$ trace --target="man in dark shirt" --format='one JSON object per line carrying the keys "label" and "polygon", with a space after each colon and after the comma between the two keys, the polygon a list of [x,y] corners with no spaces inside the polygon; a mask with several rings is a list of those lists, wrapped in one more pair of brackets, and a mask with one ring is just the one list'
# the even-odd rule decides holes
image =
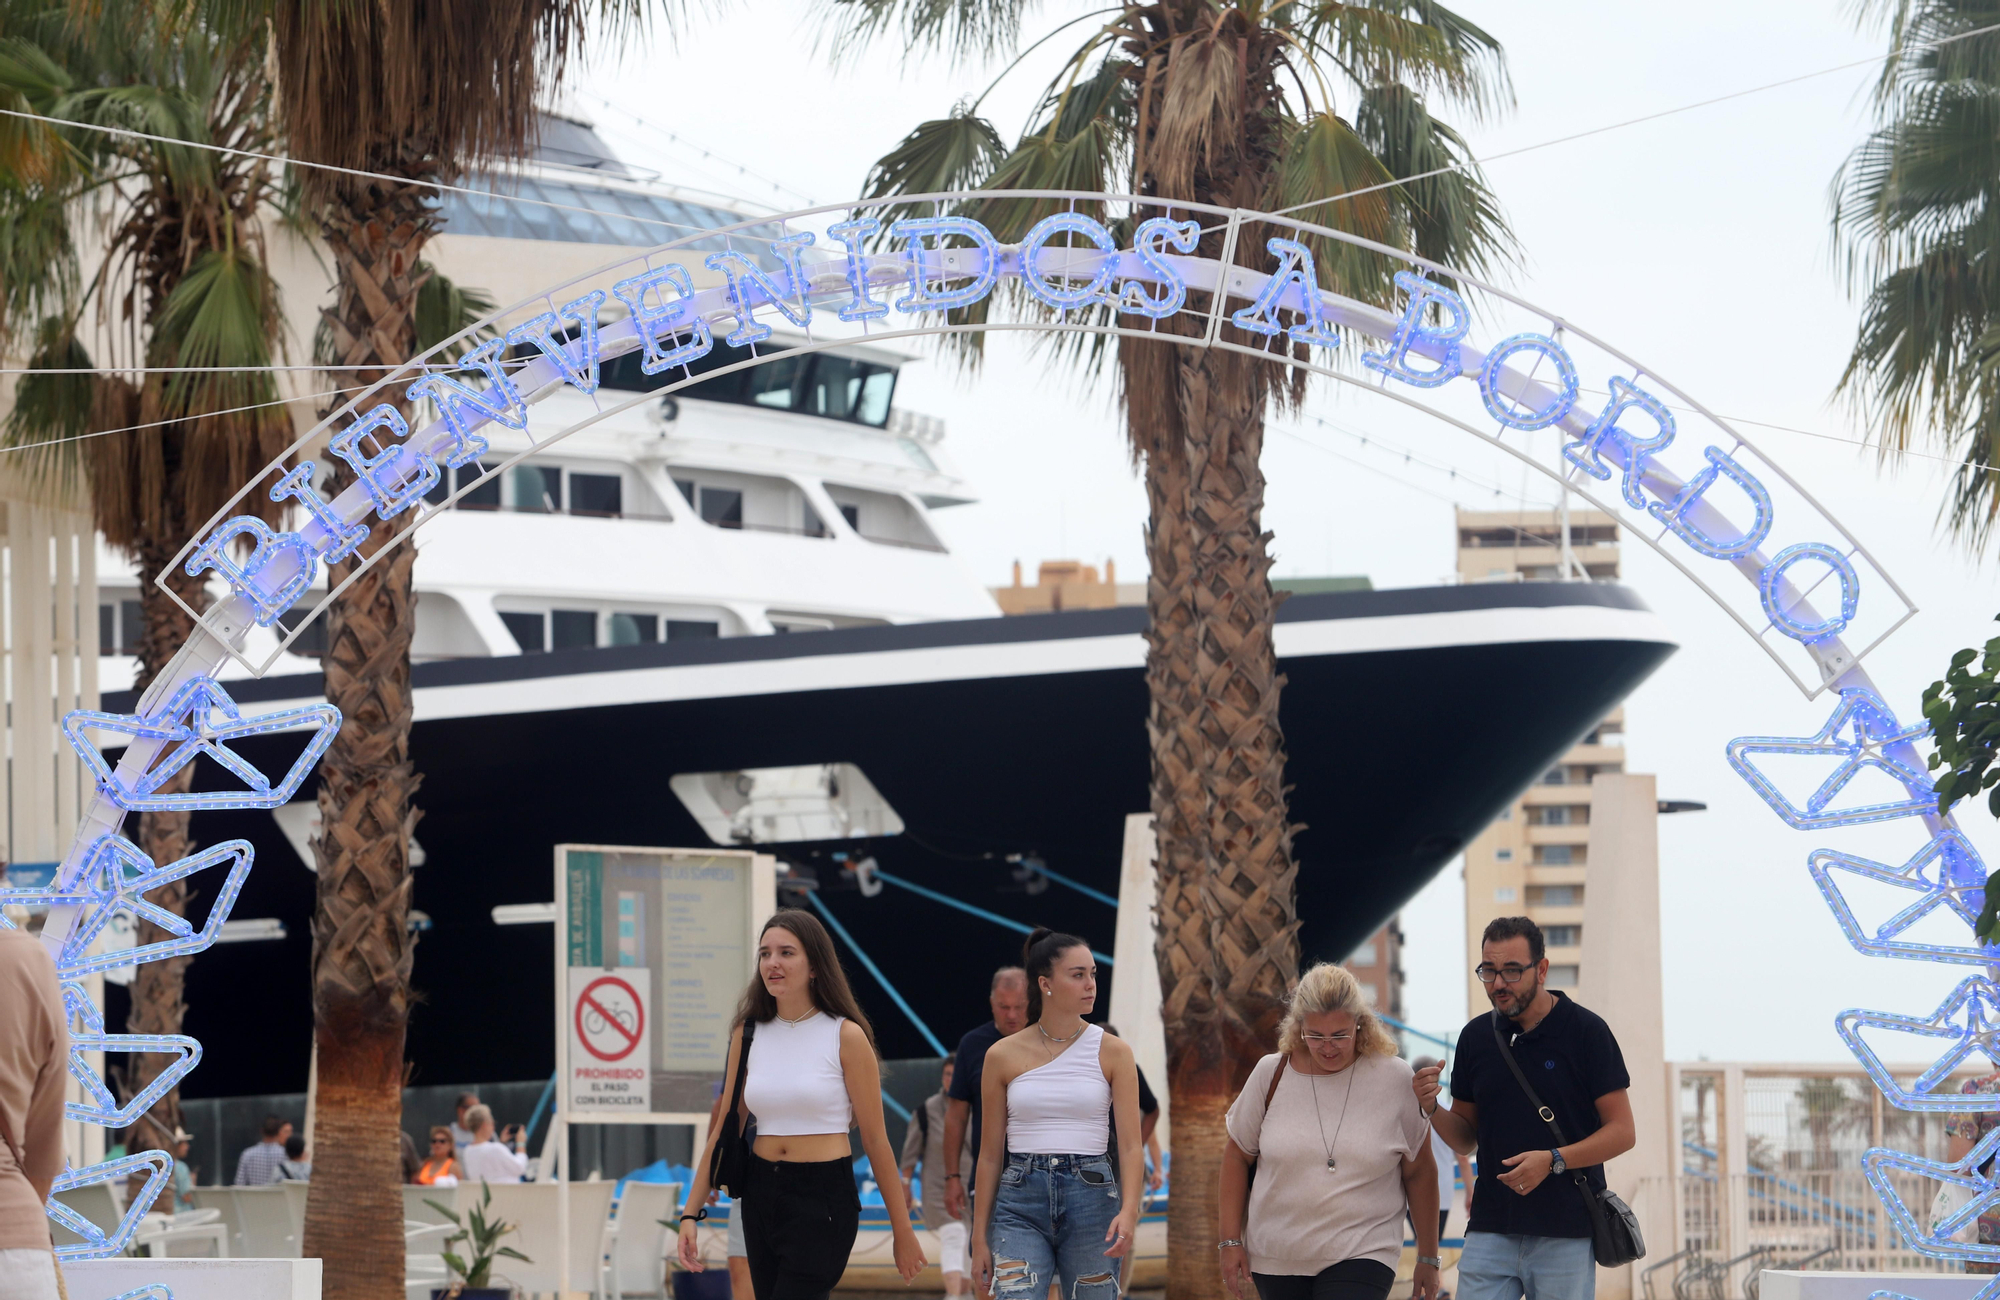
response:
{"label": "man in dark shirt", "polygon": [[[1582,1169],[1594,1189],[1604,1187],[1603,1162],[1633,1148],[1636,1134],[1628,1095],[1629,1079],[1617,1042],[1605,1021],[1545,984],[1549,968],[1542,931],[1526,916],[1494,919],[1484,931],[1479,975],[1495,1013],[1473,1019],[1458,1036],[1450,1109],[1437,1108],[1439,1068],[1415,1072],[1414,1087],[1419,1105],[1445,1142],[1461,1155],[1478,1151],[1478,1175],[1459,1273],[1458,1300],[1593,1300],[1595,1278],[1591,1222],[1583,1195],[1568,1171]],[[1567,1142],[1561,1147],[1501,1055],[1496,1025],[1541,1100],[1553,1112]]]}
{"label": "man in dark shirt", "polygon": [[[1027,988],[1025,971],[1020,967],[1002,967],[993,976],[989,1000],[993,1019],[963,1035],[954,1057],[956,1067],[950,1087],[944,1137],[944,1150],[960,1150],[970,1115],[972,1167],[976,1170],[982,1127],[981,1089],[984,1061],[988,1050],[1001,1039],[1026,1027]],[[966,1187],[958,1175],[950,1174],[946,1188],[946,1212],[953,1218],[966,1218]]]}

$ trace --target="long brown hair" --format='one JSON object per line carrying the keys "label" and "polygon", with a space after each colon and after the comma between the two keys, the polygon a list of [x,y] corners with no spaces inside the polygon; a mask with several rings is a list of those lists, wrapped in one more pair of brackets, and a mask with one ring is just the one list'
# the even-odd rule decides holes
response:
{"label": "long brown hair", "polygon": [[[761,928],[758,942],[772,928],[783,928],[797,939],[807,959],[811,977],[809,988],[815,1006],[823,1013],[848,1019],[860,1026],[874,1046],[872,1026],[855,999],[827,929],[813,914],[801,909],[787,908],[776,911]],[[777,1016],[776,1000],[764,986],[760,971],[755,972],[738,1008],[738,1023],[767,1023]]]}

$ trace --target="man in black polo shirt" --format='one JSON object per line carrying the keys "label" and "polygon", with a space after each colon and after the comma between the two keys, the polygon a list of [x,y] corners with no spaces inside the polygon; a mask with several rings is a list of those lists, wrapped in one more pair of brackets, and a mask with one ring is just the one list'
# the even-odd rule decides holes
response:
{"label": "man in black polo shirt", "polygon": [[[993,1019],[963,1035],[954,1057],[955,1073],[950,1087],[945,1126],[945,1150],[960,1150],[970,1116],[972,1165],[976,1170],[983,1124],[980,1101],[984,1062],[988,1050],[1002,1038],[1026,1028],[1027,1018],[1027,982],[1023,967],[1001,967],[992,978],[989,1001]],[[949,1174],[944,1202],[947,1214],[954,1218],[967,1217],[966,1188],[957,1174]]]}
{"label": "man in black polo shirt", "polygon": [[[1593,1300],[1595,1276],[1591,1222],[1583,1194],[1566,1171],[1583,1169],[1594,1188],[1604,1187],[1603,1162],[1633,1148],[1635,1137],[1625,1065],[1612,1031],[1601,1018],[1545,985],[1549,967],[1541,930],[1527,917],[1504,917],[1485,927],[1478,975],[1495,1012],[1472,1019],[1458,1037],[1449,1110],[1437,1108],[1439,1068],[1417,1071],[1413,1082],[1419,1106],[1446,1143],[1462,1155],[1477,1149],[1478,1175],[1459,1271],[1459,1300]],[[1568,1143],[1560,1146],[1500,1054],[1496,1024],[1541,1101],[1553,1111]]]}

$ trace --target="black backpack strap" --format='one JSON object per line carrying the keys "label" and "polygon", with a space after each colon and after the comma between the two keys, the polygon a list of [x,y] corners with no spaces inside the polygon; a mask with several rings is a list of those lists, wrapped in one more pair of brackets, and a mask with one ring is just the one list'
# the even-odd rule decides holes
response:
{"label": "black backpack strap", "polygon": [[928,1101],[919,1104],[914,1117],[923,1136],[924,1143],[928,1146],[930,1130]]}

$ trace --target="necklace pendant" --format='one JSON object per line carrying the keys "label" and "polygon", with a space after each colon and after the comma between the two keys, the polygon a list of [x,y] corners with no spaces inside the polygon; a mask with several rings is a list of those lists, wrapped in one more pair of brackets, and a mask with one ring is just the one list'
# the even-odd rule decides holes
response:
{"label": "necklace pendant", "polygon": [[1326,1164],[1330,1172],[1336,1170],[1336,1159],[1330,1156],[1327,1160]]}

